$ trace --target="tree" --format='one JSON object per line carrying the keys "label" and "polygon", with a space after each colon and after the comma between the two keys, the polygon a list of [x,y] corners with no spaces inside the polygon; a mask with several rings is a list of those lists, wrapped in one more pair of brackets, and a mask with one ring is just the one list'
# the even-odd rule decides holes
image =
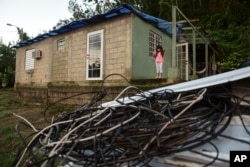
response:
{"label": "tree", "polygon": [[11,48],[10,45],[7,46],[3,44],[2,43],[0,40],[0,87],[3,86],[12,86],[14,85],[15,75],[15,57],[16,53],[15,49]]}
{"label": "tree", "polygon": [[219,52],[222,59],[221,64],[223,70],[225,71],[232,70],[236,68],[244,61],[250,58],[250,28],[249,30],[250,24],[250,15],[249,10],[250,6],[250,2],[245,0],[231,0],[229,1],[221,1],[208,5],[213,7],[209,10],[211,14],[210,15],[207,13],[202,16],[202,20],[203,24],[211,39],[215,41],[219,48]]}
{"label": "tree", "polygon": [[[70,0],[69,3],[68,10],[73,14],[73,18],[75,19],[88,18],[94,15],[101,14],[113,8],[118,5],[125,4],[123,3],[128,3],[132,5],[138,9],[142,11],[158,17],[163,16],[161,17],[169,16],[169,14],[171,14],[171,8],[169,8],[170,5],[164,2],[164,0],[136,0],[104,0],[106,1],[100,0],[82,0],[82,3],[80,4],[75,0]],[[167,15],[164,11],[168,6],[169,11],[168,9]]]}
{"label": "tree", "polygon": [[178,7],[189,19],[199,19],[200,21],[198,26],[203,27],[203,32],[204,30],[206,36],[210,39],[212,43],[216,43],[220,59],[220,64],[223,71],[232,70],[236,68],[244,61],[250,58],[250,19],[250,14],[249,10],[250,6],[250,0],[178,0],[170,2]]}
{"label": "tree", "polygon": [[23,31],[23,28],[16,27],[18,32],[19,38],[20,41],[27,40],[31,39],[30,38],[27,33]]}

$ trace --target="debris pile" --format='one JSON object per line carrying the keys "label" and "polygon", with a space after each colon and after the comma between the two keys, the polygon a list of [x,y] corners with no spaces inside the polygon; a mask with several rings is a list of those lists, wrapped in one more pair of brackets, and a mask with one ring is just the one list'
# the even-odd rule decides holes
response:
{"label": "debris pile", "polygon": [[[223,85],[214,87],[175,93],[171,90],[162,90],[158,92],[151,93],[147,92],[147,96],[137,88],[139,92],[135,95],[140,98],[126,105],[123,100],[122,95],[131,89],[135,89],[135,87],[128,87],[118,95],[114,100],[120,104],[116,106],[102,106],[97,103],[108,94],[95,96],[90,103],[70,113],[68,113],[55,120],[51,121],[51,124],[41,130],[37,130],[30,124],[35,132],[29,140],[23,140],[23,145],[18,153],[14,162],[14,166],[100,166],[147,166],[154,156],[167,155],[191,149],[208,142],[215,138],[227,127],[230,122],[231,117],[238,104],[237,98],[232,95]],[[218,126],[222,121],[227,122],[222,126]]]}

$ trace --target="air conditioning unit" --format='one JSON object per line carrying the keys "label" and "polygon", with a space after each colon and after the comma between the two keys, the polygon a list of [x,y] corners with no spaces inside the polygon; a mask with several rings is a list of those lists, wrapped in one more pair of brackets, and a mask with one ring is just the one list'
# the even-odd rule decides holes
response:
{"label": "air conditioning unit", "polygon": [[32,58],[35,59],[40,59],[42,57],[42,53],[41,50],[37,50],[37,51],[32,52]]}

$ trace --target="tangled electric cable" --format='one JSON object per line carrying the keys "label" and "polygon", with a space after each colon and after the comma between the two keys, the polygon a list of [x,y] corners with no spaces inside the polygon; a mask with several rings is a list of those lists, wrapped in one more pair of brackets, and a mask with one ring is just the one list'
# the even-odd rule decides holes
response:
{"label": "tangled electric cable", "polygon": [[[90,103],[86,106],[82,107],[55,120],[48,126],[38,131],[28,123],[34,132],[29,139],[22,137],[21,133],[18,131],[23,144],[14,161],[12,166],[64,166],[67,164],[78,166],[118,166],[148,166],[151,159],[155,156],[168,155],[186,150],[190,150],[210,141],[221,134],[229,124],[233,114],[238,108],[239,103],[238,98],[232,95],[223,85],[213,87],[176,93],[171,90],[167,90],[156,92],[146,96],[139,88],[132,86],[127,87],[116,97],[113,100],[121,104],[115,107],[96,105],[106,96],[110,96],[104,90],[102,95],[94,96]],[[136,96],[141,97],[140,99],[128,104],[123,103],[122,96],[132,88],[138,92]],[[217,126],[226,119],[226,122],[222,127]],[[236,100],[232,103],[232,97]],[[218,158],[216,156],[211,163]]]}

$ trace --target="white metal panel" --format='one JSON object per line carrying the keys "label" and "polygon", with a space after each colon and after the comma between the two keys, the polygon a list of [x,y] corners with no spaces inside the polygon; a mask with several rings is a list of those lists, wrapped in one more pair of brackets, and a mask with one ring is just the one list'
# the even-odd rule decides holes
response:
{"label": "white metal panel", "polygon": [[35,50],[36,49],[31,49],[26,51],[25,64],[25,70],[26,72],[30,72],[34,70],[34,57],[33,59],[32,54]]}
{"label": "white metal panel", "polygon": [[[152,93],[158,92],[166,90],[171,90],[175,92],[180,92],[192,90],[209,87],[234,81],[250,77],[250,67],[247,67],[243,68],[227,72],[207,77],[190,81],[185,82],[168,86],[161,87],[156,89],[149,90],[144,92],[144,96],[148,97]],[[143,100],[141,96],[136,96],[136,95],[132,97],[127,97],[120,100],[121,101],[125,104],[128,104],[138,100]],[[111,107],[120,106],[121,104],[116,101],[111,101],[102,104],[102,107]]]}

